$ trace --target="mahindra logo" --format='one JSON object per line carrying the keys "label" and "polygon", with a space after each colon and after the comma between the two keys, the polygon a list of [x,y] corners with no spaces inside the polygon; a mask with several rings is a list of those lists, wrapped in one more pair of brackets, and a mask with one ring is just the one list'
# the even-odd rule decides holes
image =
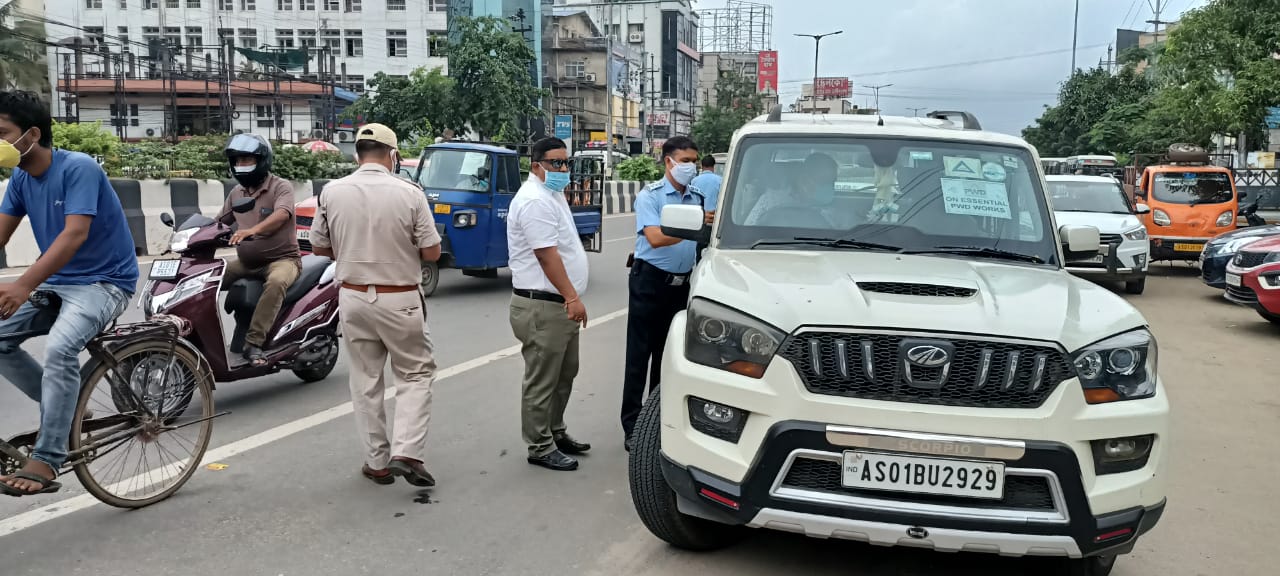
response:
{"label": "mahindra logo", "polygon": [[906,353],[906,357],[907,361],[916,366],[927,368],[936,368],[947,364],[950,360],[950,354],[941,348],[933,345],[920,345],[909,349]]}

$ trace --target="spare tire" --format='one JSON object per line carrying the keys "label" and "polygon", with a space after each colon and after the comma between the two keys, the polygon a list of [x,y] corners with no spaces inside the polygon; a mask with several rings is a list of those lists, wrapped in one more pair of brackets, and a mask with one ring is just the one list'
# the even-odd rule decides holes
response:
{"label": "spare tire", "polygon": [[1168,158],[1170,162],[1185,163],[1209,163],[1209,154],[1202,148],[1193,144],[1179,143],[1175,143],[1170,146],[1168,150]]}

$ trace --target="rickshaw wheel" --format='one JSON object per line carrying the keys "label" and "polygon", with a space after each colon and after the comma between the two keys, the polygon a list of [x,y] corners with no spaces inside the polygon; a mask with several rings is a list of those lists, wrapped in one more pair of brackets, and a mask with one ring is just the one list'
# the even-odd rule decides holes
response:
{"label": "rickshaw wheel", "polygon": [[424,262],[422,266],[421,288],[424,296],[429,298],[434,292],[438,286],[439,276],[439,272],[438,263],[434,262]]}

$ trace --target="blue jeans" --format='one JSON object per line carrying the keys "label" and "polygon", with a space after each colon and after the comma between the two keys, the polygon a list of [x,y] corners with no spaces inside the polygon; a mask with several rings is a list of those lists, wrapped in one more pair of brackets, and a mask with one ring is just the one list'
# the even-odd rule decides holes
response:
{"label": "blue jeans", "polygon": [[[131,295],[112,284],[99,283],[88,285],[42,285],[37,289],[54,292],[61,297],[62,305],[55,319],[50,315],[41,313],[29,303],[22,305],[13,316],[0,322],[0,374],[30,398],[40,404],[41,416],[39,433],[32,457],[58,470],[67,458],[68,442],[81,386],[79,354],[89,342],[125,311]],[[29,337],[47,335],[45,368],[18,346]],[[3,339],[4,335],[19,332],[34,332],[22,338]]]}

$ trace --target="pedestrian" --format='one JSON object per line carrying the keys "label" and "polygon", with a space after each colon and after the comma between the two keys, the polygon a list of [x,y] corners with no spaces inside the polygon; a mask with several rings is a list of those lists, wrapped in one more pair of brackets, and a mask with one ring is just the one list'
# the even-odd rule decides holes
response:
{"label": "pedestrian", "polygon": [[696,193],[702,196],[705,211],[715,211],[722,183],[722,177],[715,172],[716,160],[713,155],[707,154],[701,159],[702,172],[691,181],[690,185]]}
{"label": "pedestrian", "polygon": [[[646,382],[650,393],[659,387],[661,361],[668,330],[675,315],[686,307],[689,294],[688,279],[695,262],[697,243],[670,237],[661,233],[661,213],[664,206],[670,204],[704,205],[704,198],[689,186],[697,173],[698,147],[689,137],[678,136],[665,141],[662,156],[666,171],[663,179],[644,188],[635,201],[637,236],[629,277],[629,295],[626,358],[621,416],[626,450],[631,450],[633,429],[646,397]],[[706,211],[705,223],[713,223],[715,211]]]}
{"label": "pedestrian", "polygon": [[[363,475],[378,484],[391,484],[398,475],[414,486],[434,487],[435,481],[424,465],[433,384],[436,368],[431,339],[427,328],[425,300],[419,288],[422,262],[438,260],[441,242],[427,199],[419,188],[395,176],[400,161],[396,133],[382,124],[369,124],[357,129],[356,144],[358,168],[353,174],[328,184],[318,202],[318,215],[311,236],[314,254],[336,258],[336,280],[341,283],[339,306],[343,332],[351,363],[350,384],[358,428],[367,447]],[[388,441],[384,394],[384,367],[389,358],[396,390],[393,440]]]}
{"label": "pedestrian", "polygon": [[538,141],[532,146],[530,176],[512,199],[507,219],[507,234],[513,291],[510,307],[510,323],[514,334],[521,344],[525,364],[521,410],[523,438],[528,447],[528,463],[559,471],[576,470],[579,464],[572,456],[587,452],[591,446],[577,441],[568,435],[564,416],[579,367],[579,330],[587,325],[587,313],[581,298],[588,285],[588,261],[564,192],[569,183],[569,163],[566,144],[553,136]]}

